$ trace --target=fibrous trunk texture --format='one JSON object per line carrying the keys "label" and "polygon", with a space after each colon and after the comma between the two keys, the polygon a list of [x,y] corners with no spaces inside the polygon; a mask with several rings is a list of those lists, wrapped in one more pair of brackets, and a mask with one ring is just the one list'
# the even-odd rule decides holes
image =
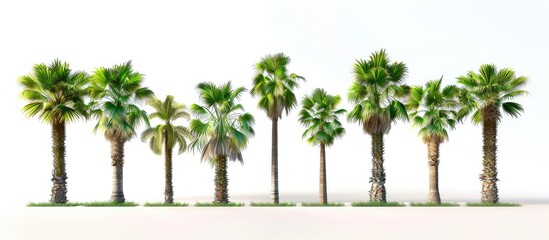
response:
{"label": "fibrous trunk texture", "polygon": [[220,156],[216,158],[215,167],[215,198],[214,203],[229,203],[228,188],[228,181],[227,162],[227,158],[224,156]]}
{"label": "fibrous trunk texture", "polygon": [[440,143],[435,139],[428,141],[428,154],[429,176],[429,189],[428,202],[431,203],[440,204],[441,202],[438,184],[438,177],[439,155],[439,149]]}
{"label": "fibrous trunk texture", "polygon": [[123,176],[124,154],[124,142],[120,140],[111,140],[111,155],[113,170],[113,183],[112,188],[111,201],[121,203],[125,202],[123,190]]}
{"label": "fibrous trunk texture", "polygon": [[65,131],[65,123],[62,121],[54,120],[52,124],[52,143],[53,163],[52,180],[53,184],[51,192],[51,196],[50,203],[65,203],[68,201],[66,196],[67,192],[67,188],[66,183],[67,176],[65,168],[65,140],[66,136]]}
{"label": "fibrous trunk texture", "polygon": [[481,202],[486,203],[496,203],[499,201],[497,184],[497,169],[496,165],[497,155],[497,118],[489,116],[493,114],[497,117],[497,109],[488,109],[483,112],[483,172],[480,176],[482,183]]}
{"label": "fibrous trunk texture", "polygon": [[386,181],[384,168],[383,163],[384,162],[383,158],[384,150],[383,133],[373,133],[372,136],[372,176],[370,179],[371,184],[370,197],[370,201],[381,202],[386,202],[386,196],[385,181]]}
{"label": "fibrous trunk texture", "polygon": [[173,193],[172,174],[172,150],[168,143],[168,140],[166,136],[165,139],[165,203],[168,204],[172,204],[173,202]]}
{"label": "fibrous trunk texture", "polygon": [[278,126],[277,121],[278,123],[278,117],[277,119],[276,117],[272,119],[272,148],[271,175],[271,200],[274,204],[278,204],[279,202],[278,176]]}
{"label": "fibrous trunk texture", "polygon": [[319,200],[321,204],[327,204],[328,200],[327,199],[327,186],[326,165],[325,144],[320,144],[320,167],[319,188]]}

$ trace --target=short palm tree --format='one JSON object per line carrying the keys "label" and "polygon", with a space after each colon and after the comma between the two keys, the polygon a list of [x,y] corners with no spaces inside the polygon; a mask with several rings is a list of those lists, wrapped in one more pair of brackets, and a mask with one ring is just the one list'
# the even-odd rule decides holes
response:
{"label": "short palm tree", "polygon": [[243,162],[241,150],[247,146],[249,138],[254,135],[253,125],[254,123],[254,118],[250,113],[244,112],[243,106],[238,102],[242,93],[247,90],[242,87],[233,89],[230,82],[218,86],[212,83],[203,83],[197,85],[200,101],[202,105],[194,104],[190,107],[191,111],[195,117],[190,123],[189,128],[194,138],[189,145],[191,149],[201,151],[201,160],[209,162],[215,169],[215,203],[229,203],[228,187],[227,160]]}
{"label": "short palm tree", "polygon": [[496,203],[499,201],[497,185],[497,169],[496,164],[497,142],[497,126],[501,119],[501,111],[513,117],[518,117],[523,110],[523,108],[520,104],[509,101],[515,98],[529,93],[522,89],[528,81],[528,78],[524,76],[517,76],[513,70],[508,68],[498,70],[496,66],[492,64],[485,64],[480,66],[478,74],[470,70],[466,75],[458,77],[458,83],[462,85],[467,91],[462,95],[461,99],[465,106],[459,113],[460,119],[472,112],[472,122],[475,124],[482,124],[483,130],[483,172],[480,176],[482,183],[482,194],[481,201],[484,203]]}
{"label": "short palm tree", "polygon": [[460,90],[457,86],[451,85],[442,88],[442,79],[427,82],[424,86],[416,86],[411,89],[408,105],[414,126],[420,127],[419,134],[423,141],[428,147],[429,185],[428,203],[441,204],[438,180],[439,152],[439,147],[441,143],[448,140],[448,129],[455,129],[457,111],[455,110],[459,105],[457,100]]}
{"label": "short palm tree", "polygon": [[345,131],[338,119],[339,116],[347,111],[343,109],[336,109],[341,100],[339,95],[334,96],[327,94],[324,89],[315,89],[311,95],[304,98],[302,102],[302,109],[299,114],[299,119],[302,124],[307,127],[303,134],[303,138],[306,138],[308,143],[320,146],[320,166],[319,189],[319,200],[321,204],[328,204],[327,196],[326,157],[325,148],[331,146],[336,138],[342,137],[344,135]]}
{"label": "short palm tree", "polygon": [[384,160],[383,156],[384,148],[383,135],[389,133],[392,123],[399,119],[403,120],[407,120],[407,112],[404,104],[398,99],[406,96],[410,88],[403,84],[407,71],[406,65],[402,62],[397,62],[391,63],[384,49],[372,54],[369,60],[358,60],[354,65],[354,81],[348,92],[348,98],[352,103],[356,104],[352,110],[348,113],[347,117],[350,122],[355,122],[362,125],[364,132],[372,136],[372,171],[370,197],[370,201],[382,202],[386,202],[385,171],[383,166]]}
{"label": "short palm tree", "polygon": [[83,100],[86,95],[86,87],[89,81],[89,77],[85,72],[79,71],[72,71],[68,63],[56,59],[49,65],[43,64],[36,64],[33,68],[33,72],[25,76],[19,77],[19,83],[25,88],[21,93],[22,98],[30,102],[23,107],[23,112],[29,117],[37,117],[52,126],[52,145],[53,161],[52,182],[53,182],[50,203],[65,203],[68,201],[66,196],[67,190],[66,182],[67,176],[65,166],[65,143],[66,135],[65,124],[75,121],[80,118],[88,117],[88,110],[86,105]]}
{"label": "short palm tree", "polygon": [[125,202],[123,188],[124,144],[136,136],[136,128],[144,121],[148,126],[148,120],[147,113],[137,105],[152,96],[153,92],[146,87],[142,87],[143,75],[137,72],[132,69],[131,61],[108,68],[101,67],[96,69],[92,77],[89,92],[90,96],[95,100],[93,113],[99,120],[94,130],[103,132],[105,137],[111,143],[111,155],[113,170],[113,185],[111,201],[118,202]]}
{"label": "short palm tree", "polygon": [[177,153],[181,154],[187,149],[187,139],[191,136],[187,128],[183,126],[173,124],[173,122],[179,119],[185,119],[189,120],[190,116],[185,105],[177,103],[172,96],[167,96],[164,101],[154,98],[150,99],[147,104],[154,108],[155,111],[149,115],[149,119],[159,118],[163,123],[156,126],[147,128],[142,134],[141,137],[142,141],[149,141],[151,150],[156,154],[161,155],[163,150],[164,148],[165,162],[165,204],[173,204],[172,164],[172,153],[176,144],[180,145]]}
{"label": "short palm tree", "polygon": [[256,74],[253,80],[253,87],[250,92],[252,96],[259,96],[258,107],[266,112],[272,123],[272,143],[271,166],[271,199],[274,204],[279,204],[278,176],[278,122],[282,117],[283,112],[289,113],[293,108],[297,106],[297,101],[293,91],[299,87],[298,81],[306,79],[294,73],[287,74],[287,66],[290,62],[290,58],[282,53],[278,53],[273,55],[268,55],[263,58],[256,65]]}

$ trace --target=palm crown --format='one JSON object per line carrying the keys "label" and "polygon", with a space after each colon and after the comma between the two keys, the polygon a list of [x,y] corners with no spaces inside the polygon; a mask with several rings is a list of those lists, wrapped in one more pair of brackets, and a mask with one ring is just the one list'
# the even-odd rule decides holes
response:
{"label": "palm crown", "polygon": [[57,122],[71,122],[79,118],[88,116],[87,107],[83,99],[86,95],[85,88],[89,81],[88,75],[84,72],[78,71],[74,72],[70,69],[69,64],[56,59],[50,65],[42,64],[35,65],[33,69],[33,73],[20,78],[19,82],[24,88],[20,95],[25,99],[31,102],[23,107],[23,111],[30,117],[38,116],[42,121],[50,123]]}
{"label": "palm crown", "polygon": [[142,133],[141,138],[144,141],[150,140],[150,149],[156,154],[160,155],[162,152],[163,143],[166,143],[169,149],[173,149],[177,143],[179,146],[179,152],[180,154],[185,151],[187,147],[187,143],[186,139],[190,137],[190,134],[187,128],[183,126],[174,126],[173,122],[179,119],[189,119],[190,116],[185,105],[175,102],[173,96],[168,95],[164,101],[154,98],[152,98],[146,103],[156,110],[148,116],[151,120],[157,118],[163,122],[163,124],[158,124],[156,127],[148,128]]}
{"label": "palm crown", "polygon": [[241,95],[246,89],[242,87],[232,89],[230,81],[225,84],[218,86],[212,83],[200,83],[197,87],[199,94],[200,102],[204,105],[193,104],[190,108],[196,119],[191,120],[189,127],[195,139],[189,144],[192,149],[201,149],[201,159],[210,161],[212,165],[217,157],[223,156],[233,161],[237,160],[243,162],[241,150],[247,146],[249,137],[254,136],[254,131],[252,127],[254,123],[254,118],[250,113],[244,112],[244,108],[238,101]]}
{"label": "palm crown", "polygon": [[464,76],[458,77],[458,83],[462,84],[467,91],[464,91],[460,99],[466,106],[460,110],[459,114],[460,120],[473,111],[472,119],[473,123],[478,124],[482,122],[483,118],[495,118],[498,122],[501,117],[501,109],[507,114],[517,118],[523,110],[522,104],[508,101],[516,97],[528,94],[528,92],[520,88],[527,84],[528,78],[524,76],[516,76],[513,69],[505,68],[498,71],[497,67],[492,64],[483,64],[479,69],[479,74],[471,71]]}
{"label": "palm crown", "polygon": [[441,143],[448,139],[448,128],[455,129],[457,111],[454,110],[459,106],[457,99],[460,89],[452,84],[443,88],[441,87],[442,78],[440,79],[427,82],[424,86],[416,86],[411,89],[410,96],[407,107],[411,110],[410,115],[413,119],[413,124],[420,128],[419,134],[425,143],[432,140],[437,143]]}
{"label": "palm crown", "polygon": [[293,73],[287,74],[287,66],[290,62],[290,58],[282,53],[279,53],[274,55],[267,55],[266,57],[262,58],[260,62],[256,64],[256,75],[253,81],[253,87],[250,93],[254,96],[260,96],[258,107],[267,112],[268,117],[271,119],[280,119],[283,112],[289,113],[291,109],[297,106],[297,101],[293,91],[295,88],[299,87],[298,80],[306,80],[303,77]]}
{"label": "palm crown", "polygon": [[305,96],[302,102],[303,107],[299,114],[299,119],[301,123],[307,127],[307,128],[303,134],[303,138],[307,138],[307,142],[316,145],[323,144],[327,146],[332,145],[335,139],[344,135],[345,131],[337,117],[347,111],[343,109],[336,109],[341,100],[340,96],[334,96],[327,94],[324,89],[315,89],[311,96]]}
{"label": "palm crown", "polygon": [[118,139],[122,141],[128,141],[136,135],[136,129],[142,121],[148,125],[148,118],[146,112],[140,108],[137,104],[154,95],[152,91],[146,87],[142,87],[143,75],[133,71],[131,61],[126,62],[126,63],[109,68],[100,67],[95,71],[91,81],[90,92],[91,97],[98,100],[95,104],[94,114],[100,118],[95,128],[96,132],[99,128],[104,131],[105,135],[108,139]]}
{"label": "palm crown", "polygon": [[369,61],[363,60],[357,60],[354,66],[354,81],[348,92],[348,99],[356,105],[348,115],[349,122],[357,122],[362,125],[365,132],[369,134],[380,133],[388,133],[391,127],[391,123],[397,119],[407,119],[407,113],[404,104],[397,99],[406,96],[410,88],[403,84],[407,71],[406,65],[402,62],[391,63],[384,49],[382,50],[371,55]]}

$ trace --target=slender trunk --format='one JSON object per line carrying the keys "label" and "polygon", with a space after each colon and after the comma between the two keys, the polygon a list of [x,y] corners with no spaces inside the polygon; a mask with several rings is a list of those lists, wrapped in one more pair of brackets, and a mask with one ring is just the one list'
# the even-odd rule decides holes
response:
{"label": "slender trunk", "polygon": [[116,139],[111,141],[111,155],[113,170],[113,183],[112,188],[111,201],[121,203],[125,202],[123,190],[123,176],[124,154],[124,142],[120,140]]}
{"label": "slender trunk", "polygon": [[214,203],[229,203],[228,188],[228,183],[227,164],[227,160],[226,156],[220,156],[216,158],[215,167],[215,198]]}
{"label": "slender trunk", "polygon": [[328,200],[327,199],[327,186],[326,165],[325,145],[321,143],[320,146],[320,168],[319,189],[319,200],[321,204],[327,204]]}
{"label": "slender trunk", "polygon": [[486,203],[496,203],[499,201],[497,183],[497,169],[496,165],[497,155],[496,157],[497,149],[497,118],[483,115],[483,173],[479,176],[482,181],[482,193],[481,202]]}
{"label": "slender trunk", "polygon": [[172,150],[168,143],[168,139],[165,135],[165,203],[168,204],[172,204],[173,202],[173,193],[172,174]]}
{"label": "slender trunk", "polygon": [[427,143],[428,145],[428,153],[429,175],[429,189],[428,202],[431,203],[440,204],[441,202],[438,184],[438,176],[439,154],[439,149],[440,143],[435,140],[431,140]]}
{"label": "slender trunk", "polygon": [[51,192],[51,196],[50,203],[65,203],[68,201],[66,196],[67,192],[67,188],[66,183],[67,176],[65,168],[65,140],[66,136],[65,131],[65,125],[64,121],[58,120],[54,120],[52,124],[52,143],[53,163],[52,180],[53,184]]}
{"label": "slender trunk", "polygon": [[372,176],[369,181],[372,183],[370,193],[370,201],[381,202],[386,202],[386,198],[385,179],[386,181],[385,174],[383,163],[384,162],[383,157],[384,150],[383,133],[373,133],[372,136]]}
{"label": "slender trunk", "polygon": [[274,204],[278,204],[279,202],[278,178],[278,127],[277,123],[278,121],[278,117],[277,119],[276,117],[272,119],[272,149],[271,176],[271,199]]}

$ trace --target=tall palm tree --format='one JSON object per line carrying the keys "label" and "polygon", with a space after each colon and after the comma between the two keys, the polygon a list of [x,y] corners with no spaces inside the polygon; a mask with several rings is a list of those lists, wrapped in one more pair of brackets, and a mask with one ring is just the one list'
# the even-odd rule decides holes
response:
{"label": "tall palm tree", "polygon": [[55,59],[50,65],[42,64],[36,64],[33,68],[33,72],[19,78],[19,84],[25,89],[20,93],[24,99],[30,102],[23,107],[23,112],[29,117],[34,117],[36,116],[44,122],[50,124],[52,129],[52,143],[53,163],[52,180],[53,184],[51,192],[50,203],[65,203],[68,201],[66,196],[67,190],[66,182],[67,176],[65,166],[65,145],[66,133],[65,124],[75,121],[81,118],[87,118],[88,114],[87,106],[83,100],[86,95],[86,87],[89,81],[89,76],[85,72],[79,71],[72,71],[68,63]]}
{"label": "tall palm tree", "polygon": [[93,113],[99,120],[94,130],[103,132],[105,137],[111,143],[111,155],[113,170],[113,186],[112,190],[111,201],[116,202],[125,202],[123,188],[124,144],[136,136],[136,129],[143,121],[149,126],[147,113],[138,106],[143,101],[154,95],[153,92],[146,87],[142,87],[143,75],[137,72],[132,69],[131,61],[128,62],[108,68],[101,67],[96,69],[92,77],[89,92],[90,96],[96,100]]}
{"label": "tall palm tree", "polygon": [[202,105],[194,104],[190,107],[191,111],[196,118],[191,120],[189,128],[194,138],[189,145],[191,149],[201,151],[201,160],[209,162],[215,169],[215,203],[229,203],[228,187],[227,160],[243,162],[241,150],[247,146],[249,138],[254,135],[254,131],[252,127],[254,123],[254,117],[249,113],[245,112],[244,108],[239,102],[241,95],[246,89],[242,87],[233,89],[230,82],[218,86],[212,83],[206,83],[204,82],[197,85],[200,101]]}
{"label": "tall palm tree", "polygon": [[142,141],[149,141],[151,150],[156,154],[161,155],[162,153],[162,148],[164,148],[165,162],[165,203],[169,204],[173,203],[172,165],[172,153],[175,146],[177,143],[179,146],[179,154],[183,153],[187,147],[187,139],[191,136],[187,128],[183,126],[173,124],[173,122],[179,119],[185,119],[189,120],[190,116],[185,105],[177,103],[172,96],[168,95],[164,101],[154,98],[150,99],[147,104],[153,107],[156,111],[149,115],[149,119],[159,118],[164,124],[159,124],[155,127],[149,127],[142,133],[141,138]]}
{"label": "tall palm tree", "polygon": [[302,109],[299,114],[299,119],[302,124],[307,127],[303,134],[303,138],[307,138],[307,142],[311,144],[320,146],[320,166],[319,189],[319,200],[321,204],[327,204],[328,202],[327,198],[326,157],[325,148],[331,146],[336,138],[342,137],[344,135],[345,131],[338,119],[339,115],[345,113],[346,109],[336,109],[341,100],[339,95],[334,96],[327,94],[325,90],[316,88],[310,96],[306,95],[302,102]]}
{"label": "tall palm tree", "polygon": [[407,71],[406,65],[402,62],[397,62],[391,63],[384,49],[372,54],[369,60],[357,60],[354,66],[354,81],[348,92],[348,98],[352,103],[356,104],[352,110],[348,113],[347,117],[350,122],[356,122],[362,126],[365,133],[371,135],[372,141],[372,171],[370,197],[370,201],[386,202],[385,171],[383,165],[384,160],[383,156],[384,148],[383,135],[389,133],[392,123],[399,119],[407,120],[407,112],[404,104],[398,99],[406,96],[410,88],[403,84]]}
{"label": "tall palm tree", "polygon": [[410,111],[410,116],[413,120],[413,125],[420,128],[418,135],[422,137],[423,142],[427,144],[428,150],[429,182],[429,186],[428,203],[441,204],[440,194],[438,184],[439,148],[441,143],[448,140],[448,129],[455,129],[457,111],[455,110],[459,105],[457,97],[460,92],[459,88],[453,85],[448,85],[442,89],[442,78],[428,82],[423,86],[416,86],[411,89],[409,101],[407,106]]}
{"label": "tall palm tree", "polygon": [[266,112],[272,123],[272,143],[271,166],[271,199],[274,204],[279,204],[278,176],[278,122],[282,117],[283,112],[289,113],[293,108],[297,106],[297,101],[295,96],[293,90],[299,87],[298,81],[306,79],[294,73],[287,74],[287,66],[290,62],[290,58],[282,53],[278,53],[273,55],[267,55],[258,62],[255,67],[256,75],[253,80],[253,87],[250,92],[252,96],[259,96],[258,107]]}
{"label": "tall palm tree", "polygon": [[485,203],[496,203],[499,201],[497,185],[497,169],[496,164],[497,142],[497,127],[500,120],[502,111],[513,117],[518,117],[523,110],[523,108],[520,104],[509,101],[517,97],[529,94],[528,92],[522,89],[528,81],[528,78],[524,76],[517,76],[513,70],[508,68],[498,70],[496,66],[492,64],[485,64],[480,66],[478,73],[471,71],[465,75],[457,78],[459,84],[463,85],[467,92],[460,98],[466,106],[458,112],[461,119],[473,111],[472,122],[475,124],[482,124],[483,130],[483,172],[480,176],[482,183],[482,194],[481,201]]}

